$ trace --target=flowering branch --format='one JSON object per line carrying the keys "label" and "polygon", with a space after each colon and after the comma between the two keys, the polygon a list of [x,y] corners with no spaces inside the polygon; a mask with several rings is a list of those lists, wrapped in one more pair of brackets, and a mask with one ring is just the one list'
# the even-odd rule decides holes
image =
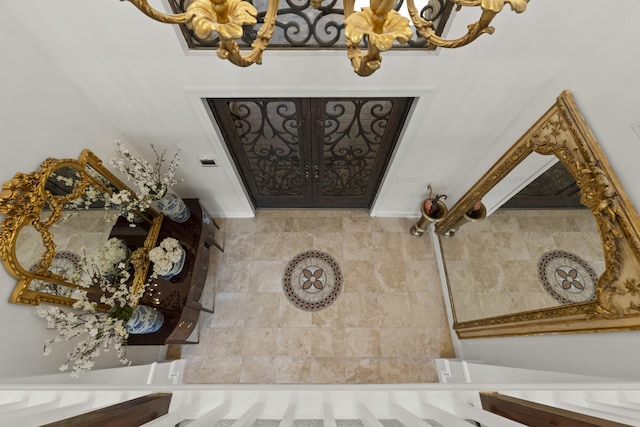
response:
{"label": "flowering branch", "polygon": [[152,201],[161,199],[166,193],[170,187],[181,181],[174,176],[180,163],[179,156],[179,150],[174,154],[164,172],[161,172],[166,161],[166,149],[161,152],[157,151],[152,143],[151,146],[157,159],[152,163],[141,158],[134,156],[129,149],[120,142],[116,140],[115,147],[121,159],[111,159],[110,163],[113,167],[127,176],[128,181],[132,182],[136,188],[135,197],[130,190],[122,190],[112,195],[112,202],[127,207],[127,219],[131,222],[134,217],[132,210],[143,211],[151,206]]}
{"label": "flowering branch", "polygon": [[116,351],[120,362],[124,364],[128,364],[125,345],[128,337],[125,326],[126,322],[121,319],[111,317],[106,313],[91,312],[77,315],[73,312],[67,312],[58,307],[50,307],[46,309],[39,309],[36,313],[47,321],[47,328],[56,330],[60,333],[55,337],[46,341],[44,348],[44,355],[50,354],[54,343],[70,340],[85,334],[89,336],[77,344],[71,352],[67,353],[67,361],[60,366],[60,371],[67,371],[72,364],[71,376],[77,378],[84,372],[92,369],[95,363],[94,359],[100,355],[102,351],[107,352],[112,348]]}
{"label": "flowering branch", "polygon": [[[130,363],[126,357],[126,343],[129,335],[126,329],[127,322],[131,317],[134,308],[145,289],[144,285],[137,293],[131,293],[128,283],[130,276],[128,270],[128,252],[124,252],[124,258],[116,259],[123,254],[121,245],[116,245],[111,238],[105,246],[104,254],[100,257],[110,265],[115,265],[120,270],[109,276],[104,275],[101,267],[93,263],[94,257],[84,257],[81,261],[79,270],[72,279],[73,283],[79,286],[78,299],[73,306],[74,311],[66,311],[59,307],[36,307],[36,314],[46,320],[48,329],[57,331],[58,335],[46,341],[44,347],[44,355],[50,354],[54,344],[80,337],[84,337],[67,356],[66,362],[60,366],[60,371],[66,371],[72,366],[71,376],[77,378],[84,372],[93,368],[95,358],[113,348],[117,353],[120,362],[124,364]],[[97,302],[95,297],[89,298],[88,291],[90,289],[99,289],[102,294]],[[111,308],[109,312],[101,311],[98,302]]]}
{"label": "flowering branch", "polygon": [[[105,222],[113,222],[119,214],[111,211],[113,204],[109,193],[102,191],[92,184],[89,184],[81,194],[76,198],[71,200],[64,204],[63,209],[68,212],[60,219],[62,223],[77,215],[78,211],[90,209],[97,206],[101,206],[105,211]],[[53,178],[64,186],[64,190],[69,194],[74,191],[74,186],[82,179],[78,171],[71,169],[70,171],[65,171],[66,175],[56,173],[52,173],[51,176]],[[95,179],[104,179],[104,178],[90,174]],[[72,176],[68,176],[71,172]]]}

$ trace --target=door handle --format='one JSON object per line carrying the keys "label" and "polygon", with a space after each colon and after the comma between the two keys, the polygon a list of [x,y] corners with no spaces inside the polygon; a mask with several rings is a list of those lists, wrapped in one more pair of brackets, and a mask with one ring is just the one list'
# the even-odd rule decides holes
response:
{"label": "door handle", "polygon": [[305,180],[306,179],[308,180],[310,176],[310,170],[309,166],[305,166],[304,169],[305,173],[304,171]]}

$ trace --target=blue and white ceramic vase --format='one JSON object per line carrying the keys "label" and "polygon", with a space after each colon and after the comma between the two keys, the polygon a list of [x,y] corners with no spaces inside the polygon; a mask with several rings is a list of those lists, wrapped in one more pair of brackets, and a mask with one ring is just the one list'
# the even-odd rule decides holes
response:
{"label": "blue and white ceramic vase", "polygon": [[143,305],[139,305],[134,307],[132,316],[126,324],[126,331],[130,334],[144,334],[153,333],[159,330],[164,321],[164,317],[162,313],[152,307]]}
{"label": "blue and white ceramic vase", "polygon": [[182,270],[184,266],[186,257],[186,252],[182,246],[180,246],[181,256],[179,260],[175,263],[174,264],[171,270],[166,274],[161,277],[165,279],[167,280],[171,279],[179,274]]}
{"label": "blue and white ceramic vase", "polygon": [[163,197],[157,201],[158,208],[162,214],[176,222],[182,223],[188,220],[190,216],[190,211],[182,199],[174,193],[167,191]]}

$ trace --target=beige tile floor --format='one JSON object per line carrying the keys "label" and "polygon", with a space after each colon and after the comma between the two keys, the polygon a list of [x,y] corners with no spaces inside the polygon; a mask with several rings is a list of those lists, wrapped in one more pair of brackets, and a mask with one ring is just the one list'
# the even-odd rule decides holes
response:
{"label": "beige tile floor", "polygon": [[[200,317],[200,344],[182,346],[180,355],[188,361],[185,376],[186,383],[397,383],[438,382],[433,358],[454,356],[434,250],[430,237],[413,238],[408,231],[414,220],[403,218],[371,218],[365,211],[299,210],[259,210],[255,218],[219,220],[223,232],[217,237],[225,246],[225,253],[212,253],[208,281],[203,300],[211,304],[215,288],[215,314],[202,313]],[[321,311],[308,312],[295,307],[285,296],[282,289],[282,276],[289,261],[297,254],[311,249],[327,252],[340,264],[343,276],[343,288],[335,303]]]}

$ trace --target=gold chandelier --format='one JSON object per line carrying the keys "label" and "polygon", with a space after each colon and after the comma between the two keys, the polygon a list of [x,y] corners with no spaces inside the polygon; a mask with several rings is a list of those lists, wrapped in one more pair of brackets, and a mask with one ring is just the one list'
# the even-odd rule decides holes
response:
{"label": "gold chandelier", "polygon": [[[242,0],[193,0],[184,13],[168,15],[160,12],[150,6],[147,0],[128,0],[149,17],[163,23],[186,24],[198,37],[206,38],[215,32],[219,36],[218,56],[229,61],[238,66],[245,67],[255,63],[260,64],[262,60],[262,53],[267,47],[275,28],[279,0],[269,0],[268,7],[263,24],[260,28],[248,54],[243,56],[235,40],[242,38],[244,25],[256,25],[257,10],[250,2]],[[393,9],[396,0],[370,0],[370,7],[354,13],[354,0],[344,0],[344,20],[347,54],[356,73],[361,76],[369,76],[381,66],[381,52],[389,50],[395,40],[402,44],[407,43],[413,34],[409,20]],[[528,0],[450,0],[459,10],[464,6],[469,7],[480,6],[482,13],[478,21],[469,25],[467,34],[457,39],[445,40],[436,35],[432,22],[421,17],[412,0],[407,0],[407,7],[409,15],[418,35],[433,45],[446,48],[455,48],[469,44],[484,33],[493,34],[494,27],[489,26],[492,20],[503,8],[507,2],[517,14],[525,11]],[[367,41],[367,49],[365,53],[357,46],[366,35]],[[312,6],[317,9],[321,6],[322,0],[311,0]]]}

